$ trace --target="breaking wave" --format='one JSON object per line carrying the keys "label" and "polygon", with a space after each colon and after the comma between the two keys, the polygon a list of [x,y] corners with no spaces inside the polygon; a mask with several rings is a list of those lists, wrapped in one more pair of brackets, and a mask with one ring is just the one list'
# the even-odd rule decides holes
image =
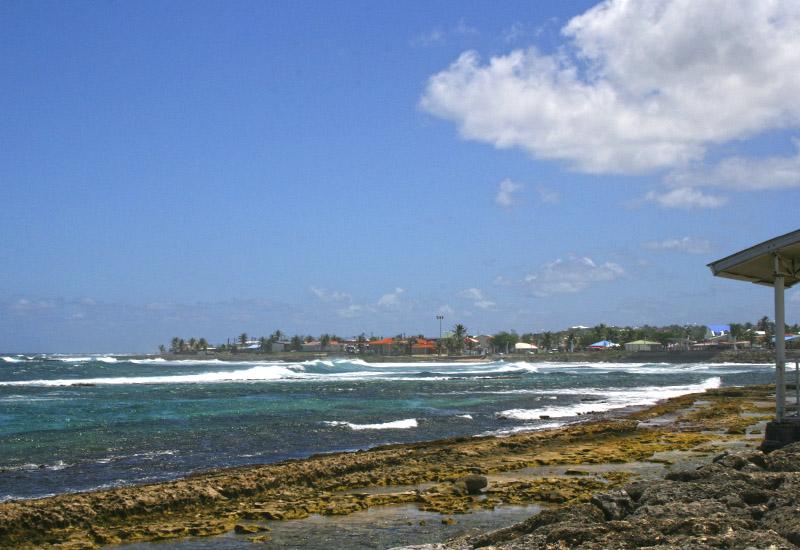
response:
{"label": "breaking wave", "polygon": [[586,392],[572,389],[572,393],[595,395],[601,396],[601,399],[561,406],[554,406],[531,409],[512,409],[501,411],[495,414],[499,418],[513,420],[534,420],[570,417],[589,413],[602,412],[632,406],[643,406],[653,404],[661,400],[720,387],[723,381],[718,377],[712,377],[699,384],[681,386],[651,387],[643,387],[620,390],[594,390]]}
{"label": "breaking wave", "polygon": [[353,430],[373,430],[396,429],[408,429],[418,427],[418,421],[414,418],[381,423],[371,424],[358,424],[341,421],[324,421],[326,425],[337,427],[346,427]]}
{"label": "breaking wave", "polygon": [[161,376],[85,378],[81,379],[46,379],[22,381],[0,381],[0,386],[74,386],[97,385],[126,385],[149,384],[179,384],[231,382],[266,381],[305,377],[304,373],[295,371],[283,366],[271,365],[254,367],[250,369],[233,371],[223,371],[192,374]]}

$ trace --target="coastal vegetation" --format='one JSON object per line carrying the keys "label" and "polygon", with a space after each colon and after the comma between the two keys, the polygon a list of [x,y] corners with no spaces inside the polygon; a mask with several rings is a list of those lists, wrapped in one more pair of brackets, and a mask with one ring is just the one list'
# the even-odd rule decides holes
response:
{"label": "coastal vegetation", "polygon": [[[513,351],[517,343],[533,344],[538,350],[570,353],[587,350],[595,342],[604,341],[623,343],[641,340],[658,343],[665,347],[683,347],[708,339],[708,326],[696,324],[674,324],[662,326],[617,326],[601,323],[592,327],[578,326],[557,330],[519,332],[513,329],[488,335],[470,334],[465,324],[457,323],[440,338],[428,338],[421,334],[415,335],[398,334],[392,338],[391,355],[414,355],[414,349],[425,349],[424,353],[446,353],[451,356],[464,354],[471,355]],[[173,354],[185,354],[215,352],[239,353],[244,352],[270,353],[291,351],[340,352],[359,354],[372,352],[370,344],[387,339],[380,336],[361,334],[347,339],[330,332],[317,336],[297,334],[290,337],[279,329],[266,336],[251,338],[246,331],[213,346],[205,337],[173,337],[167,350]],[[743,346],[773,348],[774,323],[765,316],[755,322],[729,323],[726,342],[731,342],[733,349]],[[785,326],[786,334],[800,334],[800,324]],[[432,342],[433,346],[428,348],[417,346],[422,341]],[[162,354],[166,352],[165,345],[158,347]]]}

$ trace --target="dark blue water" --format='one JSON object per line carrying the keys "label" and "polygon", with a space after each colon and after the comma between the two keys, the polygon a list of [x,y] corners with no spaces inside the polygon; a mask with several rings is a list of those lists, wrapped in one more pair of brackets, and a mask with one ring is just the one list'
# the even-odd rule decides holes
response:
{"label": "dark blue water", "polygon": [[323,452],[364,448],[384,443],[429,440],[447,437],[537,429],[576,420],[583,413],[654,403],[658,399],[725,385],[740,385],[771,382],[774,368],[768,365],[515,363],[443,364],[423,363],[373,364],[348,360],[318,361],[305,363],[129,360],[107,357],[7,357],[0,359],[0,499],[21,498],[168,479],[211,468],[278,461]]}

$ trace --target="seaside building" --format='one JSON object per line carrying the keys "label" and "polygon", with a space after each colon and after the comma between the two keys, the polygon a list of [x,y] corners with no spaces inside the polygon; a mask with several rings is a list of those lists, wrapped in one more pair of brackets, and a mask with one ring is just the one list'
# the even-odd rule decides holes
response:
{"label": "seaside building", "polygon": [[718,324],[712,325],[706,325],[706,332],[704,337],[707,342],[718,342],[730,340],[731,334],[731,327],[727,324]]}
{"label": "seaside building", "polygon": [[626,351],[632,351],[636,352],[645,351],[664,351],[664,346],[659,342],[644,340],[637,340],[635,341],[629,342],[624,345]]}
{"label": "seaside building", "polygon": [[271,352],[286,352],[291,350],[291,342],[287,341],[279,341],[271,343]]}
{"label": "seaside building", "polygon": [[523,342],[517,342],[514,346],[514,351],[517,353],[534,353],[538,352],[539,348],[534,344],[527,343]]}
{"label": "seaside building", "polygon": [[[590,350],[595,350],[595,351],[612,349],[620,347],[619,344],[617,344],[608,340],[602,340],[589,345],[588,348]],[[627,350],[627,344],[626,347]]]}
{"label": "seaside building", "polygon": [[424,338],[411,338],[407,339],[395,338],[384,338],[378,340],[370,341],[369,345],[371,352],[377,355],[428,355],[436,353],[436,345],[435,341]]}
{"label": "seaside building", "polygon": [[794,398],[787,399],[788,389],[786,383],[785,301],[785,289],[800,283],[800,229],[755,245],[709,264],[708,265],[713,275],[773,287],[775,319],[775,350],[776,378],[775,385],[776,400],[775,419],[767,424],[761,448],[766,451],[770,451],[792,442],[800,440],[800,383],[794,383]]}

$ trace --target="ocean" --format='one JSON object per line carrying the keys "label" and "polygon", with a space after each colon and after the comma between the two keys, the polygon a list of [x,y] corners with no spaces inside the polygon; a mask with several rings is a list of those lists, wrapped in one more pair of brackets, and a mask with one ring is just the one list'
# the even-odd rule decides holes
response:
{"label": "ocean", "polygon": [[267,463],[325,452],[362,449],[384,444],[544,429],[582,420],[588,414],[651,404],[658,400],[715,387],[768,383],[773,381],[774,366],[761,364],[565,363],[521,362],[447,363],[370,363],[350,358],[301,362],[134,359],[110,356],[12,355],[0,356],[0,501],[172,479],[213,468]]}

